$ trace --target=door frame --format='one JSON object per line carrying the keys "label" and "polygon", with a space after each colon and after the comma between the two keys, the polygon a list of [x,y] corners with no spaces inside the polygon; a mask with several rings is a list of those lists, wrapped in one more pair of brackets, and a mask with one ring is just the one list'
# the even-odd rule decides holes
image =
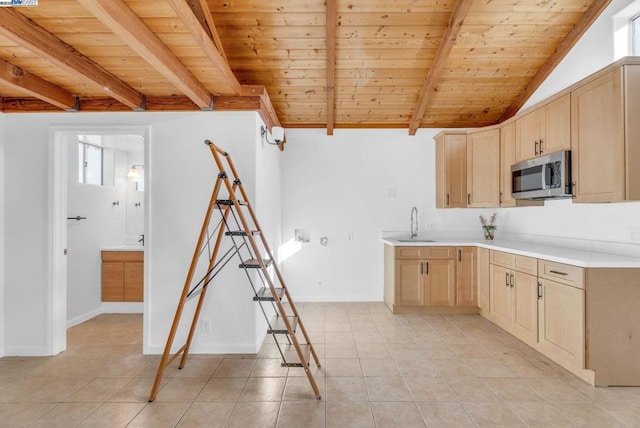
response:
{"label": "door frame", "polygon": [[[106,135],[133,134],[142,136],[144,140],[145,184],[144,206],[145,260],[148,253],[148,230],[150,218],[149,201],[151,168],[149,164],[149,155],[150,125],[129,125],[105,124],[103,125],[66,125],[49,127],[49,139],[50,143],[49,156],[48,223],[49,227],[48,248],[48,276],[51,280],[47,298],[47,354],[54,355],[66,350],[67,312],[67,264],[64,252],[67,244],[67,201],[68,167],[67,156],[70,138],[78,134],[87,133]],[[144,285],[143,324],[147,325],[148,304],[147,293],[148,263],[144,263]],[[143,328],[144,336],[148,332]]]}

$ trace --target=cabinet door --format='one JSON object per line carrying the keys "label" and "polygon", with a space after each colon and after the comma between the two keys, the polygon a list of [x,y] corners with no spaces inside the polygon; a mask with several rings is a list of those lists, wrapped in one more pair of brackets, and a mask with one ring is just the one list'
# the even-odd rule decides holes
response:
{"label": "cabinet door", "polygon": [[137,262],[128,262],[124,264],[124,301],[135,302],[143,302],[143,263]]}
{"label": "cabinet door", "polygon": [[101,274],[102,278],[102,302],[120,302],[124,300],[124,263],[120,262],[108,262],[106,263],[102,263],[102,270]]}
{"label": "cabinet door", "polygon": [[539,344],[543,352],[552,359],[566,362],[577,368],[584,368],[585,346],[585,299],[584,290],[576,288],[545,279],[539,279],[542,286],[542,297],[539,302]]}
{"label": "cabinet door", "polygon": [[548,104],[541,109],[541,130],[542,132],[538,148],[540,154],[546,154],[556,152],[562,150],[567,150],[571,148],[571,113],[570,115],[571,102],[570,93]]}
{"label": "cabinet door", "polygon": [[571,131],[572,169],[575,197],[573,202],[611,202],[625,199],[625,154],[623,106],[622,69],[617,69],[574,90],[571,94]]}
{"label": "cabinet door", "polygon": [[491,264],[490,267],[490,316],[492,320],[505,329],[509,329],[511,324],[511,292],[509,278],[510,280],[510,270],[503,267]]}
{"label": "cabinet door", "polygon": [[436,139],[436,208],[461,207],[466,207],[466,172],[467,168],[466,163],[466,143],[467,139],[466,134],[440,134]]}
{"label": "cabinet door", "polygon": [[467,202],[466,198],[467,190],[467,135],[452,135],[448,137],[446,148],[447,182],[447,195],[448,202],[447,207],[467,207]]}
{"label": "cabinet door", "polygon": [[515,122],[511,122],[501,128],[500,141],[500,207],[511,207],[516,205],[516,201],[511,196],[512,187],[511,176],[511,167],[515,162]]}
{"label": "cabinet door", "polygon": [[427,260],[425,263],[425,277],[426,281],[424,295],[424,304],[427,306],[455,306],[455,260]]}
{"label": "cabinet door", "polygon": [[497,129],[490,130],[469,134],[467,140],[467,206],[472,207],[499,207],[500,178],[500,131]]}
{"label": "cabinet door", "polygon": [[419,260],[396,260],[396,276],[395,280],[396,288],[396,301],[398,306],[424,306],[424,273],[425,263]]}
{"label": "cabinet door", "polygon": [[457,250],[456,275],[456,306],[477,306],[478,302],[477,293],[476,260],[476,247],[459,247]]}
{"label": "cabinet door", "polygon": [[516,120],[516,139],[515,156],[517,162],[533,158],[538,155],[538,146],[541,133],[540,128],[540,110],[536,110],[521,117]]}
{"label": "cabinet door", "polygon": [[536,276],[514,271],[513,286],[511,290],[512,296],[512,332],[515,336],[529,344],[537,343],[538,327],[538,284]]}

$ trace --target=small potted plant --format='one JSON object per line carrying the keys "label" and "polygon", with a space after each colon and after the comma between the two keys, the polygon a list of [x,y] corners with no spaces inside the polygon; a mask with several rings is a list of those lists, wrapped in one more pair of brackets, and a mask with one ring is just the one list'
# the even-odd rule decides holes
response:
{"label": "small potted plant", "polygon": [[493,240],[494,238],[495,230],[497,229],[497,225],[495,224],[496,218],[497,213],[493,213],[488,222],[483,216],[479,216],[482,227],[484,232],[484,236],[486,240]]}

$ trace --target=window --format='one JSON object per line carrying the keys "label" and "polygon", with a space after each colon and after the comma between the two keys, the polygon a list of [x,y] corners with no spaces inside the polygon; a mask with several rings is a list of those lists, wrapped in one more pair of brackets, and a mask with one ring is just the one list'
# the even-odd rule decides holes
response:
{"label": "window", "polygon": [[640,14],[631,20],[632,47],[632,51],[634,56],[640,56]]}
{"label": "window", "polygon": [[83,140],[81,135],[78,145],[78,157],[79,161],[78,165],[79,177],[79,183],[90,184],[102,186],[103,184],[103,149],[100,147],[89,143]]}

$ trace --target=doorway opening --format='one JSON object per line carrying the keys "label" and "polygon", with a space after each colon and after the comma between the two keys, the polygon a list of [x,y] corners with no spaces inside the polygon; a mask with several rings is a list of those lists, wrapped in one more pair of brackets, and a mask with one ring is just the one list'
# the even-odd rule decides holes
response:
{"label": "doorway opening", "polygon": [[148,276],[144,262],[146,231],[148,223],[148,184],[145,180],[148,176],[148,127],[105,126],[101,127],[57,127],[52,129],[50,222],[51,226],[50,252],[51,279],[49,349],[52,356],[66,349],[67,329],[104,313],[146,313],[144,277]]}

